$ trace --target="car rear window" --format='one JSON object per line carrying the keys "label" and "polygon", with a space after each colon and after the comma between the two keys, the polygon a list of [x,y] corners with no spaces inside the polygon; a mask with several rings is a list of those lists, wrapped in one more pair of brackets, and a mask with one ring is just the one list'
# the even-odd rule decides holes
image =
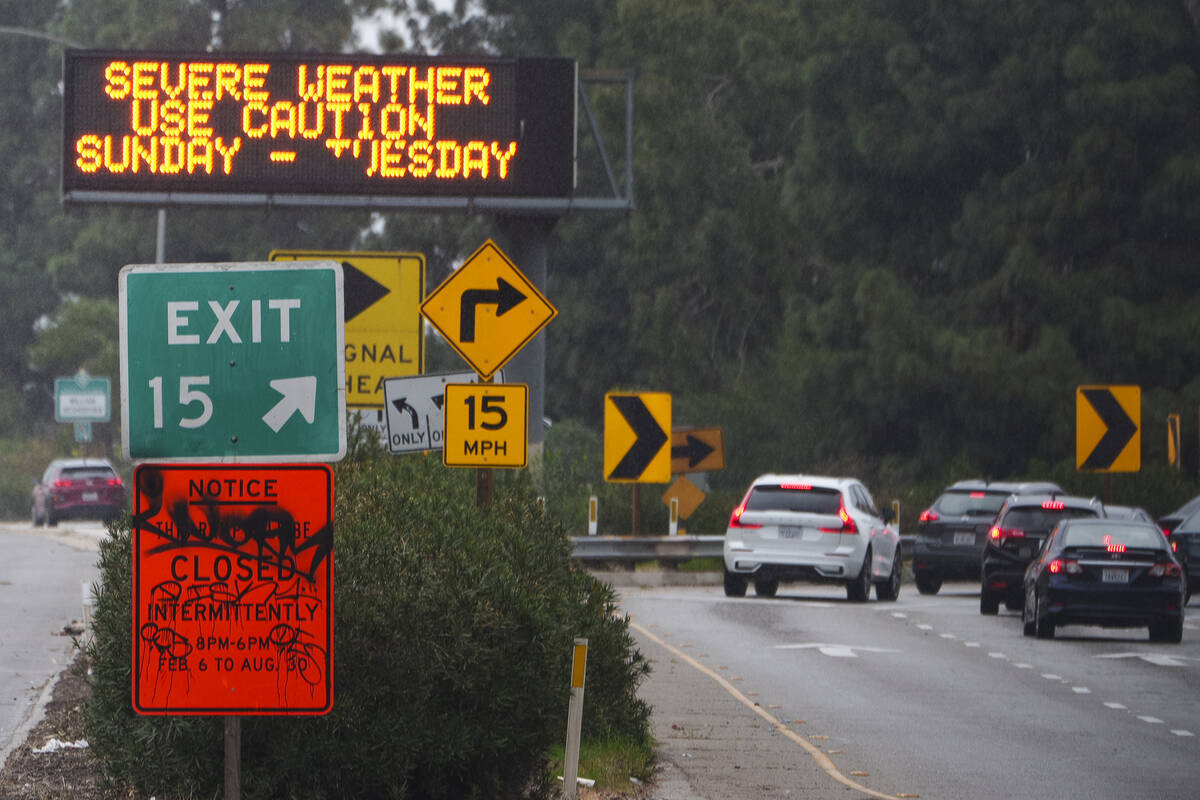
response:
{"label": "car rear window", "polygon": [[1061,519],[1074,518],[1090,518],[1099,516],[1095,510],[1087,508],[1077,508],[1067,507],[1059,509],[1048,509],[1041,507],[1013,507],[1006,513],[1001,526],[1010,529],[1041,531],[1050,531]]}
{"label": "car rear window", "polygon": [[839,490],[817,487],[759,485],[752,490],[746,506],[747,511],[777,511],[837,514],[841,507],[841,495]]}
{"label": "car rear window", "polygon": [[1067,527],[1063,541],[1063,547],[1098,547],[1121,546],[1132,548],[1148,548],[1165,549],[1165,539],[1159,530],[1138,526],[1113,525],[1095,526]]}
{"label": "car rear window", "polygon": [[959,516],[969,515],[980,516],[993,516],[999,511],[1009,494],[1008,492],[965,491],[946,492],[940,497],[935,505],[936,510],[944,515]]}
{"label": "car rear window", "polygon": [[97,479],[108,480],[115,477],[115,472],[110,468],[101,466],[99,467],[83,467],[67,468],[63,469],[61,476],[62,480],[81,481],[91,479]]}

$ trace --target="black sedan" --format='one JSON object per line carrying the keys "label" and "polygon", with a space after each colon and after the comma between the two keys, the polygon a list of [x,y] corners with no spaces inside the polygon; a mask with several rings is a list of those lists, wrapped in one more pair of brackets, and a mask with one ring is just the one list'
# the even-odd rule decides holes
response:
{"label": "black sedan", "polygon": [[1159,528],[1153,524],[1100,518],[1063,520],[1052,532],[1035,560],[1027,568],[1024,579],[1025,602],[1023,611],[1024,635],[1052,638],[1058,625],[1090,625],[1121,628],[1148,626],[1151,641],[1179,643],[1183,635],[1185,582],[1180,563],[1174,558]]}

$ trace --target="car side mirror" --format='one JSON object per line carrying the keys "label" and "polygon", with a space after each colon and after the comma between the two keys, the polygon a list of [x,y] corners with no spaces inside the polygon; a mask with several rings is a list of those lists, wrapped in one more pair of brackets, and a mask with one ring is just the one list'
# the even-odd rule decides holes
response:
{"label": "car side mirror", "polygon": [[886,526],[896,520],[896,516],[891,508],[885,507],[881,513],[881,519]]}

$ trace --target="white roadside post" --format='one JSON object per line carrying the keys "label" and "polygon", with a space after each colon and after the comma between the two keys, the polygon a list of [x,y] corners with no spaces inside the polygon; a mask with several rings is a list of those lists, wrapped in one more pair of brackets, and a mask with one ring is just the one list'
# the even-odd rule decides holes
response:
{"label": "white roadside post", "polygon": [[669,535],[674,536],[678,534],[679,522],[679,501],[677,497],[672,497],[670,501],[669,530]]}
{"label": "white roadside post", "polygon": [[578,766],[588,640],[576,637],[574,644],[571,679],[571,691],[569,704],[567,738],[564,757],[564,800],[575,800],[577,793]]}
{"label": "white roadside post", "polygon": [[588,535],[591,536],[597,535],[598,525],[598,499],[596,495],[589,498],[588,511]]}

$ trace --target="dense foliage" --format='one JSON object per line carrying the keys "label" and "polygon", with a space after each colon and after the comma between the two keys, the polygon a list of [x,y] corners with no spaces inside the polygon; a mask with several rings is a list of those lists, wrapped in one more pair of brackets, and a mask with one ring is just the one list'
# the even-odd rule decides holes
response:
{"label": "dense foliage", "polygon": [[[435,458],[394,459],[385,456],[344,461],[336,470],[334,709],[328,716],[295,718],[245,717],[242,725],[242,786],[246,798],[476,798],[542,796],[549,789],[548,753],[565,738],[573,637],[589,639],[584,734],[591,741],[649,742],[649,709],[635,693],[648,667],[616,609],[612,591],[569,563],[569,546],[561,529],[542,511],[527,480],[515,475],[499,482],[494,504],[482,509],[475,506],[473,473],[444,470]],[[221,718],[136,716],[131,705],[131,533],[123,529],[102,547],[103,588],[95,616],[93,699],[88,710],[90,743],[114,781],[172,797],[210,797],[223,783]]]}
{"label": "dense foliage", "polygon": [[[1185,442],[1194,441],[1200,381],[1197,177],[1200,173],[1197,24],[1189,5],[1170,0],[1094,0],[1070,6],[954,0],[810,2],[806,0],[574,0],[567,2],[364,0],[315,6],[290,0],[253,5],[236,0],[66,3],[0,1],[6,20],[88,46],[332,50],[354,47],[353,17],[386,8],[382,43],[394,50],[572,55],[583,66],[635,71],[634,211],[627,216],[577,215],[560,220],[552,234],[548,294],[562,312],[548,330],[547,414],[599,431],[603,392],[620,387],[671,391],[678,423],[724,427],[730,468],[713,480],[727,490],[768,468],[856,471],[867,477],[1025,473],[1031,463],[1057,464],[1073,459],[1073,391],[1080,383],[1129,383],[1143,386],[1144,462],[1163,461],[1162,419],[1181,412]],[[1,56],[3,105],[27,113],[6,115],[0,138],[6,171],[0,178],[0,305],[10,334],[0,344],[0,435],[29,431],[29,419],[49,419],[46,386],[89,361],[111,362],[111,350],[87,355],[41,340],[57,327],[80,339],[103,306],[72,314],[75,302],[111,303],[120,265],[151,259],[155,227],[150,209],[58,206],[56,146],[59,42],[11,35]],[[431,286],[488,234],[501,240],[494,219],[424,215],[178,209],[168,214],[167,260],[250,259],[280,247],[422,250],[429,256]],[[594,110],[609,131],[621,131],[624,105],[597,97]],[[589,137],[581,135],[580,183],[591,193],[597,167]],[[1196,447],[1184,447],[1187,477],[1196,473]],[[608,141],[621,173],[620,134]]]}

